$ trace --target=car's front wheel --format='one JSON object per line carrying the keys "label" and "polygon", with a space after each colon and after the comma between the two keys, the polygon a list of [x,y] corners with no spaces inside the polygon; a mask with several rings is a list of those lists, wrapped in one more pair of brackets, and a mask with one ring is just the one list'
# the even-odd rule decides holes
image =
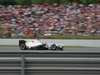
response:
{"label": "car's front wheel", "polygon": [[63,47],[58,47],[57,50],[63,51]]}
{"label": "car's front wheel", "polygon": [[57,46],[55,45],[51,45],[50,49],[53,50],[57,50]]}

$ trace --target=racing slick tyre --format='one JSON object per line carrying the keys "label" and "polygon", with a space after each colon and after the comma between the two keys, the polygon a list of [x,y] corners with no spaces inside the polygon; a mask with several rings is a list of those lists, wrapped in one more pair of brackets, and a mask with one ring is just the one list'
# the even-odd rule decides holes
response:
{"label": "racing slick tyre", "polygon": [[54,44],[52,45],[51,45],[50,49],[53,50],[57,50],[57,46]]}
{"label": "racing slick tyre", "polygon": [[21,50],[23,50],[27,49],[25,44],[21,44],[20,47]]}
{"label": "racing slick tyre", "polygon": [[64,49],[63,45],[62,47],[59,47],[58,45],[57,50],[59,50],[63,51],[63,47]]}
{"label": "racing slick tyre", "polygon": [[19,47],[22,51],[23,50],[27,49],[25,43],[27,41],[21,40],[19,40]]}
{"label": "racing slick tyre", "polygon": [[52,44],[54,45],[51,45],[50,49],[53,50],[61,50],[62,51],[64,47],[62,46],[63,47],[57,46],[55,45],[57,44]]}

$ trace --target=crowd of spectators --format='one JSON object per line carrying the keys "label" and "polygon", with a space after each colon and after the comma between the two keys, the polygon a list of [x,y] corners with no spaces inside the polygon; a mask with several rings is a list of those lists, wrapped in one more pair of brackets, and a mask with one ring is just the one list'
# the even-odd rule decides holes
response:
{"label": "crowd of spectators", "polygon": [[76,4],[77,3],[59,5],[55,4],[51,5],[44,3],[46,4],[32,4],[31,6],[19,5],[14,5],[4,6],[0,5],[0,37],[6,38],[9,37],[13,38],[26,37],[36,37],[37,35],[46,36],[54,34],[64,34],[79,35],[83,35],[100,34],[100,5],[98,4],[88,4],[90,5]]}

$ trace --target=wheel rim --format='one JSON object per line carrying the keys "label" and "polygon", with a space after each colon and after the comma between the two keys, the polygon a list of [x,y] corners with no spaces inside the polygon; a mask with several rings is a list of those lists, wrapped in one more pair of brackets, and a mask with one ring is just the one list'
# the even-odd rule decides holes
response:
{"label": "wheel rim", "polygon": [[23,43],[20,47],[22,50],[25,49],[25,45]]}
{"label": "wheel rim", "polygon": [[53,50],[56,50],[56,47],[55,46],[50,48]]}

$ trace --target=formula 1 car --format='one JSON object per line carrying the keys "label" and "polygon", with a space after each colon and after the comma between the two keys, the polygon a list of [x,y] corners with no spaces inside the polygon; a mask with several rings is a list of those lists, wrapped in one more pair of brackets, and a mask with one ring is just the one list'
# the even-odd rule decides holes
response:
{"label": "formula 1 car", "polygon": [[29,50],[27,49],[34,50],[63,50],[63,46],[58,46],[55,44],[53,44],[49,46],[48,45],[44,43],[39,40],[19,40],[19,48],[22,50]]}

